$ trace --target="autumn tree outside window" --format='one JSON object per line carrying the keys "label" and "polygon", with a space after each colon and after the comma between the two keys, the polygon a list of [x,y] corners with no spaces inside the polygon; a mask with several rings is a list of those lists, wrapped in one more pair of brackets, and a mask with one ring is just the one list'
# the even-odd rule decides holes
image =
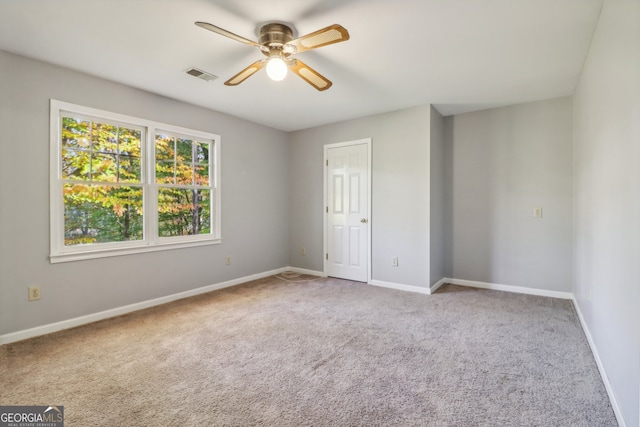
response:
{"label": "autumn tree outside window", "polygon": [[212,134],[51,100],[51,262],[59,262],[215,243],[220,243],[220,200],[219,167],[220,136]]}

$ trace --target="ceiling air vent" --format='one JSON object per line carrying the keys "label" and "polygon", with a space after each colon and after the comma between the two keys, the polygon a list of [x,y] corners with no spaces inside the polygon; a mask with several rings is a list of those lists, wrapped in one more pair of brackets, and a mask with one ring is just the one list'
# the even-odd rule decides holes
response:
{"label": "ceiling air vent", "polygon": [[217,76],[214,75],[193,67],[186,70],[186,73],[192,76],[196,77],[205,81],[211,81],[217,79]]}

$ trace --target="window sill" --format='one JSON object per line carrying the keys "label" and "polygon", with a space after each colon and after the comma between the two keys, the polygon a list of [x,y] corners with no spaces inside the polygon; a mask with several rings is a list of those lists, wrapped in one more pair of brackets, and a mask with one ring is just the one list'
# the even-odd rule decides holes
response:
{"label": "window sill", "polygon": [[221,244],[222,238],[211,238],[192,241],[165,242],[157,243],[154,245],[149,245],[103,249],[105,248],[89,251],[85,251],[67,252],[53,255],[48,256],[51,264],[77,261],[101,258],[127,255],[154,252],[167,250],[196,247]]}

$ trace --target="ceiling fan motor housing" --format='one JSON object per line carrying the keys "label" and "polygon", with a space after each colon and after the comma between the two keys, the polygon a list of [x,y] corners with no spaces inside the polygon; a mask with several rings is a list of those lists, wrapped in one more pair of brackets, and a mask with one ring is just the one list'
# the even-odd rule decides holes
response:
{"label": "ceiling fan motor housing", "polygon": [[[278,23],[271,23],[263,26],[260,30],[259,44],[267,47],[278,49],[282,49],[283,46],[293,40],[293,33],[290,27],[286,25]],[[269,52],[263,52],[265,55],[269,56]]]}

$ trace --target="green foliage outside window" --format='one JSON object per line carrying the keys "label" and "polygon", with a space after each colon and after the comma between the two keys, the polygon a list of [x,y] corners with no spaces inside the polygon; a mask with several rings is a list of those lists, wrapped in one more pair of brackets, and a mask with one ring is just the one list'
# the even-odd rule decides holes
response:
{"label": "green foliage outside window", "polygon": [[[210,218],[211,190],[196,188],[209,185],[209,144],[188,139],[165,135],[157,135],[155,140],[156,162],[156,182],[159,186],[158,193],[158,218],[159,226],[158,233],[160,237],[180,236],[185,235],[207,234],[211,232]],[[186,188],[180,186],[190,186]]]}
{"label": "green foliage outside window", "polygon": [[[70,117],[62,117],[61,152],[64,207],[64,238],[65,246],[138,240],[144,239],[143,213],[144,187],[142,160],[143,135],[141,130],[117,125]],[[163,237],[204,234],[211,233],[211,192],[207,187],[209,183],[209,143],[163,135],[157,135],[155,144],[156,180],[158,187],[158,236]]]}

